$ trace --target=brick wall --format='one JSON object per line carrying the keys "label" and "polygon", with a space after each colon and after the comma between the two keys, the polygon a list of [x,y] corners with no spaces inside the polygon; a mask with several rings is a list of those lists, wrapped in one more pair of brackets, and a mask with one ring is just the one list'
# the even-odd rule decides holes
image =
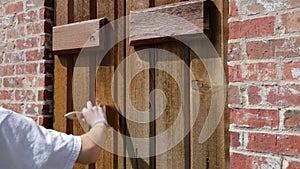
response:
{"label": "brick wall", "polygon": [[229,46],[228,53],[229,87],[230,127],[230,148],[231,168],[235,168],[251,169],[255,168],[296,169],[300,168],[300,0],[253,0],[249,1],[245,0],[230,0],[229,4],[230,8],[229,15]]}
{"label": "brick wall", "polygon": [[1,0],[0,3],[0,106],[7,108],[26,115],[36,119],[38,123],[47,127],[52,127],[52,110],[53,68],[53,57],[51,54],[51,34],[53,19],[53,4],[52,0]]}

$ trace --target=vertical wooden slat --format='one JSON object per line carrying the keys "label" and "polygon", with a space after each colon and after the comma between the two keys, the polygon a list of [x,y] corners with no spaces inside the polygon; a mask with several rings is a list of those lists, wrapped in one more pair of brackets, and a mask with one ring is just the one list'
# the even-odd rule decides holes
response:
{"label": "vertical wooden slat", "polygon": [[[170,43],[161,44],[157,45],[159,50],[155,53],[155,63],[156,67],[155,71],[155,88],[163,90],[166,96],[166,109],[161,113],[163,114],[158,114],[159,110],[156,111],[157,116],[159,117],[156,121],[156,134],[159,135],[166,131],[172,131],[162,140],[157,141],[157,148],[162,147],[167,147],[174,144],[174,147],[168,151],[160,155],[156,155],[156,168],[160,169],[167,168],[189,168],[189,159],[187,159],[189,152],[189,140],[185,141],[183,137],[185,128],[190,124],[184,124],[189,122],[188,107],[189,103],[189,99],[185,100],[189,96],[189,92],[187,89],[189,82],[184,80],[188,79],[186,72],[185,73],[184,67],[189,56],[187,54],[188,49],[179,43],[177,42],[168,42]],[[156,96],[157,108],[162,107],[157,104],[163,104],[163,98]],[[170,72],[172,72],[172,74],[165,71],[159,70],[163,67]],[[179,138],[177,137],[182,137],[178,144],[174,138]],[[179,123],[174,123],[178,117],[180,119]],[[172,129],[177,130],[173,132]],[[165,144],[165,146],[161,145]]]}
{"label": "vertical wooden slat", "polygon": [[[150,73],[150,69],[139,73],[135,79],[131,79],[134,73],[138,70],[136,66],[139,62],[146,66],[150,67],[149,53],[144,53],[140,56],[129,60],[128,57],[132,57],[130,55],[135,53],[139,50],[143,50],[143,48],[134,48],[129,46],[128,40],[126,40],[126,84],[126,88],[129,88],[129,91],[126,90],[126,96],[129,96],[130,100],[135,108],[139,111],[149,110],[149,95],[151,86],[149,81]],[[143,124],[138,122],[133,122],[129,120],[126,120],[126,124],[124,126],[126,135],[132,137],[142,137],[149,138],[150,134],[150,123]],[[155,166],[151,165],[151,159],[147,157],[148,158],[126,158],[126,169],[152,168]],[[126,2],[126,12],[128,16],[131,10],[135,10],[149,8],[150,4],[150,0],[131,0]],[[131,140],[126,140],[126,152],[132,157],[136,157],[138,156],[137,152],[139,151],[136,146],[132,144]],[[126,114],[131,114],[129,107],[129,101],[126,101]],[[150,149],[146,150],[145,154],[150,154],[151,145],[144,145]],[[149,58],[145,60],[140,59],[140,57]],[[151,118],[149,113],[149,116],[144,118]],[[148,112],[153,114],[153,112]]]}
{"label": "vertical wooden slat", "polygon": [[[172,83],[173,78],[159,71],[155,75],[156,81],[155,88],[162,88],[166,90],[165,94],[166,94],[168,102],[166,109],[163,113],[162,117],[156,121],[156,135],[170,128],[174,122],[174,120],[177,116],[176,112],[179,113],[179,107],[175,106],[182,106],[183,110],[181,111],[186,111],[187,108],[183,106],[190,103],[183,100],[190,92],[185,91],[185,85],[190,84],[184,81],[185,72],[181,69],[177,68],[180,67],[180,61],[176,61],[170,61],[170,63],[175,66],[170,67],[170,71],[177,71],[177,75],[180,80]],[[173,148],[167,152],[160,155],[156,156],[156,168],[189,168],[189,159],[186,157],[189,156],[189,139],[187,136],[186,140],[183,140]],[[170,43],[166,44],[162,44],[155,47],[161,48],[167,50],[176,55],[178,55],[178,60],[182,59],[184,62],[186,56],[184,56],[187,50],[181,44],[177,43]],[[159,6],[179,2],[183,0],[155,0],[154,3],[155,6]],[[169,62],[166,60],[162,61],[164,56],[158,53],[156,57],[156,64],[163,64]],[[180,124],[181,130],[173,134],[179,134],[184,133],[185,126],[188,120],[184,120],[184,122]],[[170,135],[166,140],[166,142],[172,142]],[[155,101],[160,102],[158,97]],[[183,113],[189,113],[188,111]],[[187,118],[190,116],[184,116]],[[156,144],[162,144],[157,142]],[[179,87],[180,89],[176,88]]]}
{"label": "vertical wooden slat", "polygon": [[[191,69],[192,75],[190,80],[191,86],[190,91],[191,89],[191,112],[197,111],[198,115],[196,119],[192,117],[191,121],[195,120],[195,124],[191,130],[191,168],[196,169],[200,168],[201,169],[211,168],[212,166],[208,165],[211,163],[209,156],[213,152],[209,152],[208,143],[200,144],[199,139],[200,133],[208,113],[210,105],[210,92],[206,92],[205,87],[210,86],[209,78],[206,70],[203,64],[198,56],[191,51]],[[192,86],[197,85],[200,90]],[[202,86],[204,91],[200,91]],[[194,99],[200,97],[200,100]]]}
{"label": "vertical wooden slat", "polygon": [[[67,64],[68,62],[66,57],[60,57],[56,55],[55,54],[54,61],[54,118],[54,129],[62,132],[66,132],[66,120],[63,115],[67,112]],[[66,0],[56,0],[55,3],[55,23],[56,25],[60,25],[67,24],[68,22],[68,1]]]}

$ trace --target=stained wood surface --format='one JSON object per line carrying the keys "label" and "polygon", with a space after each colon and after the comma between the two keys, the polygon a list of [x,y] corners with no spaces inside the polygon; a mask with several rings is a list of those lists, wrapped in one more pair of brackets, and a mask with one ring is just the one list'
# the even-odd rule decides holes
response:
{"label": "stained wood surface", "polygon": [[[189,111],[187,110],[189,107],[189,99],[185,99],[189,96],[189,84],[187,70],[184,70],[185,66],[188,68],[187,62],[189,58],[188,53],[188,49],[183,45],[177,42],[168,43],[157,45],[158,50],[155,54],[155,88],[162,90],[165,94],[165,98],[158,94],[155,99],[156,103],[156,114],[157,118],[156,123],[156,134],[164,137],[161,139],[157,139],[156,146],[157,152],[167,147],[170,149],[162,154],[156,156],[156,168],[175,168],[179,169],[184,168],[189,168],[189,140],[184,140],[185,128],[189,126]],[[162,108],[165,101],[166,106],[165,110],[158,110]],[[165,131],[167,134],[163,134]]]}
{"label": "stained wood surface", "polygon": [[[203,33],[203,3],[200,1],[188,1],[176,3],[170,1],[171,4],[160,6],[159,5],[155,7],[142,10],[132,11],[130,13],[130,44],[134,46],[140,45],[151,44],[155,44],[161,42],[165,42],[173,39],[171,37],[183,36],[186,38],[193,37],[193,34]],[[160,2],[154,3],[159,4],[163,2]]]}
{"label": "stained wood surface", "polygon": [[[54,57],[54,70],[55,74],[54,79],[54,101],[55,99],[54,106],[54,129],[62,132],[66,132],[67,122],[67,121],[63,116],[67,111],[67,69],[68,61],[66,57],[60,57],[56,55]],[[67,0],[62,0],[58,1],[55,1],[55,11],[57,11],[55,16],[56,24],[56,25],[60,25],[67,24],[68,22],[68,18],[67,9],[68,7]]]}
{"label": "stained wood surface", "polygon": [[105,39],[104,35],[99,35],[99,31],[101,27],[105,24],[106,20],[107,19],[101,18],[99,19],[90,20],[86,21],[78,22],[72,24],[68,24],[54,27],[53,30],[53,51],[56,52],[68,52],[72,50],[78,51],[83,48],[95,47],[99,47],[103,46],[102,39]]}

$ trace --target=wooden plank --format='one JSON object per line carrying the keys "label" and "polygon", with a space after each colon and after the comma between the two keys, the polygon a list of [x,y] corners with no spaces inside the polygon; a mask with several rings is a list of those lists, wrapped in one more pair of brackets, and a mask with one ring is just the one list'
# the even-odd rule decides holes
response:
{"label": "wooden plank", "polygon": [[[150,64],[148,51],[140,53],[136,53],[128,57],[126,61],[126,100],[126,116],[127,122],[125,127],[127,136],[133,138],[145,138],[146,141],[150,136],[150,117],[153,112],[150,108],[149,99],[150,88],[149,77],[150,79],[149,68]],[[142,145],[133,144],[135,143],[129,138],[126,142],[126,151],[131,158],[127,158],[126,168],[146,168],[144,169],[151,168],[150,159],[149,157],[139,157],[142,156],[150,156],[151,144],[146,142]],[[135,52],[142,51],[143,47],[134,49]],[[146,70],[141,71],[141,68],[145,68]],[[140,66],[133,66],[138,65]]]}
{"label": "wooden plank", "polygon": [[[144,53],[137,57],[132,57],[129,61],[128,59],[132,54],[136,54],[137,51],[147,48],[147,46],[135,48],[131,47],[127,38],[126,43],[126,69],[125,76],[126,82],[125,87],[125,97],[130,96],[129,98],[135,108],[140,111],[149,109],[149,94],[151,85],[149,81],[150,74],[150,70],[141,72],[134,80],[131,79],[136,71],[138,71],[137,63],[140,63],[146,67],[149,67],[150,65],[149,59],[143,60],[139,59],[142,57],[148,58],[146,57],[150,55],[150,53]],[[128,155],[132,158],[125,158],[125,165],[126,169],[133,169],[144,168],[146,169],[155,167],[154,163],[153,158],[145,157],[134,158],[132,157],[137,157],[140,155],[137,152],[138,145],[133,145],[131,140],[126,140],[125,142],[126,146],[125,150]],[[143,124],[126,119],[126,123],[124,124],[125,134],[132,137],[137,137],[142,136],[148,139],[151,133],[150,128],[151,127],[150,123]],[[129,11],[144,9],[150,7],[150,0],[130,0],[126,2],[126,15],[129,15]],[[129,118],[126,116],[131,113],[130,111],[129,100],[125,100],[125,112],[126,114],[125,118]],[[144,154],[150,154],[151,148],[154,149],[153,145],[147,144],[144,146],[149,147],[149,150],[145,150]]]}
{"label": "wooden plank", "polygon": [[[191,104],[190,102],[191,108],[191,112],[195,112],[199,115],[196,117],[191,116],[191,121],[195,121],[195,123],[190,133],[191,133],[191,168],[196,169],[200,168],[201,169],[211,168],[210,164],[211,162],[209,155],[213,152],[209,152],[208,146],[208,142],[201,144],[199,142],[199,137],[209,110],[211,97],[209,90],[210,82],[208,74],[203,64],[199,58],[191,51],[191,71],[193,75],[190,80],[191,85]],[[197,99],[200,97],[200,100]]]}
{"label": "wooden plank", "polygon": [[[166,97],[156,96],[156,114],[157,118],[156,123],[156,135],[160,135],[164,132],[169,131],[164,138],[156,141],[156,149],[158,153],[161,149],[161,147],[165,147],[172,146],[173,148],[161,154],[156,156],[156,168],[160,169],[161,168],[189,168],[189,140],[184,140],[184,132],[189,125],[189,86],[188,75],[184,69],[188,58],[188,49],[176,41],[171,43],[168,43],[157,45],[158,50],[155,54],[155,88],[163,91]],[[166,98],[166,107],[162,114],[160,108],[164,106],[158,104],[162,104]]]}
{"label": "wooden plank", "polygon": [[[105,18],[99,18],[101,19],[97,19],[80,22],[59,26],[54,27],[53,30],[53,51],[55,52],[59,52],[64,53],[71,50],[77,51],[83,48],[96,47],[102,46],[104,45],[102,39],[105,38],[98,34],[100,33],[99,32],[100,28],[107,22]],[[73,36],[76,35],[76,37]]]}
{"label": "wooden plank", "polygon": [[[65,57],[60,57],[56,55],[54,57],[54,75],[55,73],[54,80],[54,98],[55,102],[54,103],[54,126],[53,124],[54,129],[62,132],[66,132],[66,120],[63,115],[67,112],[67,58]],[[59,25],[66,24],[68,21],[68,12],[67,14],[68,1],[66,0],[56,0],[55,3],[55,25]]]}
{"label": "wooden plank", "polygon": [[64,115],[67,111],[67,58],[63,57],[60,57],[56,55],[54,57],[54,75],[55,73],[54,80],[54,101],[55,99],[54,106],[54,122],[53,126],[55,130],[63,132],[66,132],[66,119]]}
{"label": "wooden plank", "polygon": [[175,3],[169,5],[159,6],[142,10],[134,11],[130,11],[130,31],[129,29],[130,37],[130,45],[134,46],[139,45],[153,43],[151,44],[173,40],[169,37],[185,36],[186,38],[193,37],[193,34],[199,34],[203,33],[203,27],[204,29],[203,20],[203,2],[199,1],[187,1],[183,2]]}

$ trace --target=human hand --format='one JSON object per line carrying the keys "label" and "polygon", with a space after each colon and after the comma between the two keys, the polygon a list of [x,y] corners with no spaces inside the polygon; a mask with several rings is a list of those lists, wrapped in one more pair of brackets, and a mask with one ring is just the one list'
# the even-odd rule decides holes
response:
{"label": "human hand", "polygon": [[87,103],[87,107],[85,108],[83,108],[82,113],[84,117],[86,122],[91,126],[89,127],[94,127],[100,125],[105,125],[103,126],[108,127],[108,124],[106,118],[106,107],[104,106],[93,106],[91,102],[89,100]]}

